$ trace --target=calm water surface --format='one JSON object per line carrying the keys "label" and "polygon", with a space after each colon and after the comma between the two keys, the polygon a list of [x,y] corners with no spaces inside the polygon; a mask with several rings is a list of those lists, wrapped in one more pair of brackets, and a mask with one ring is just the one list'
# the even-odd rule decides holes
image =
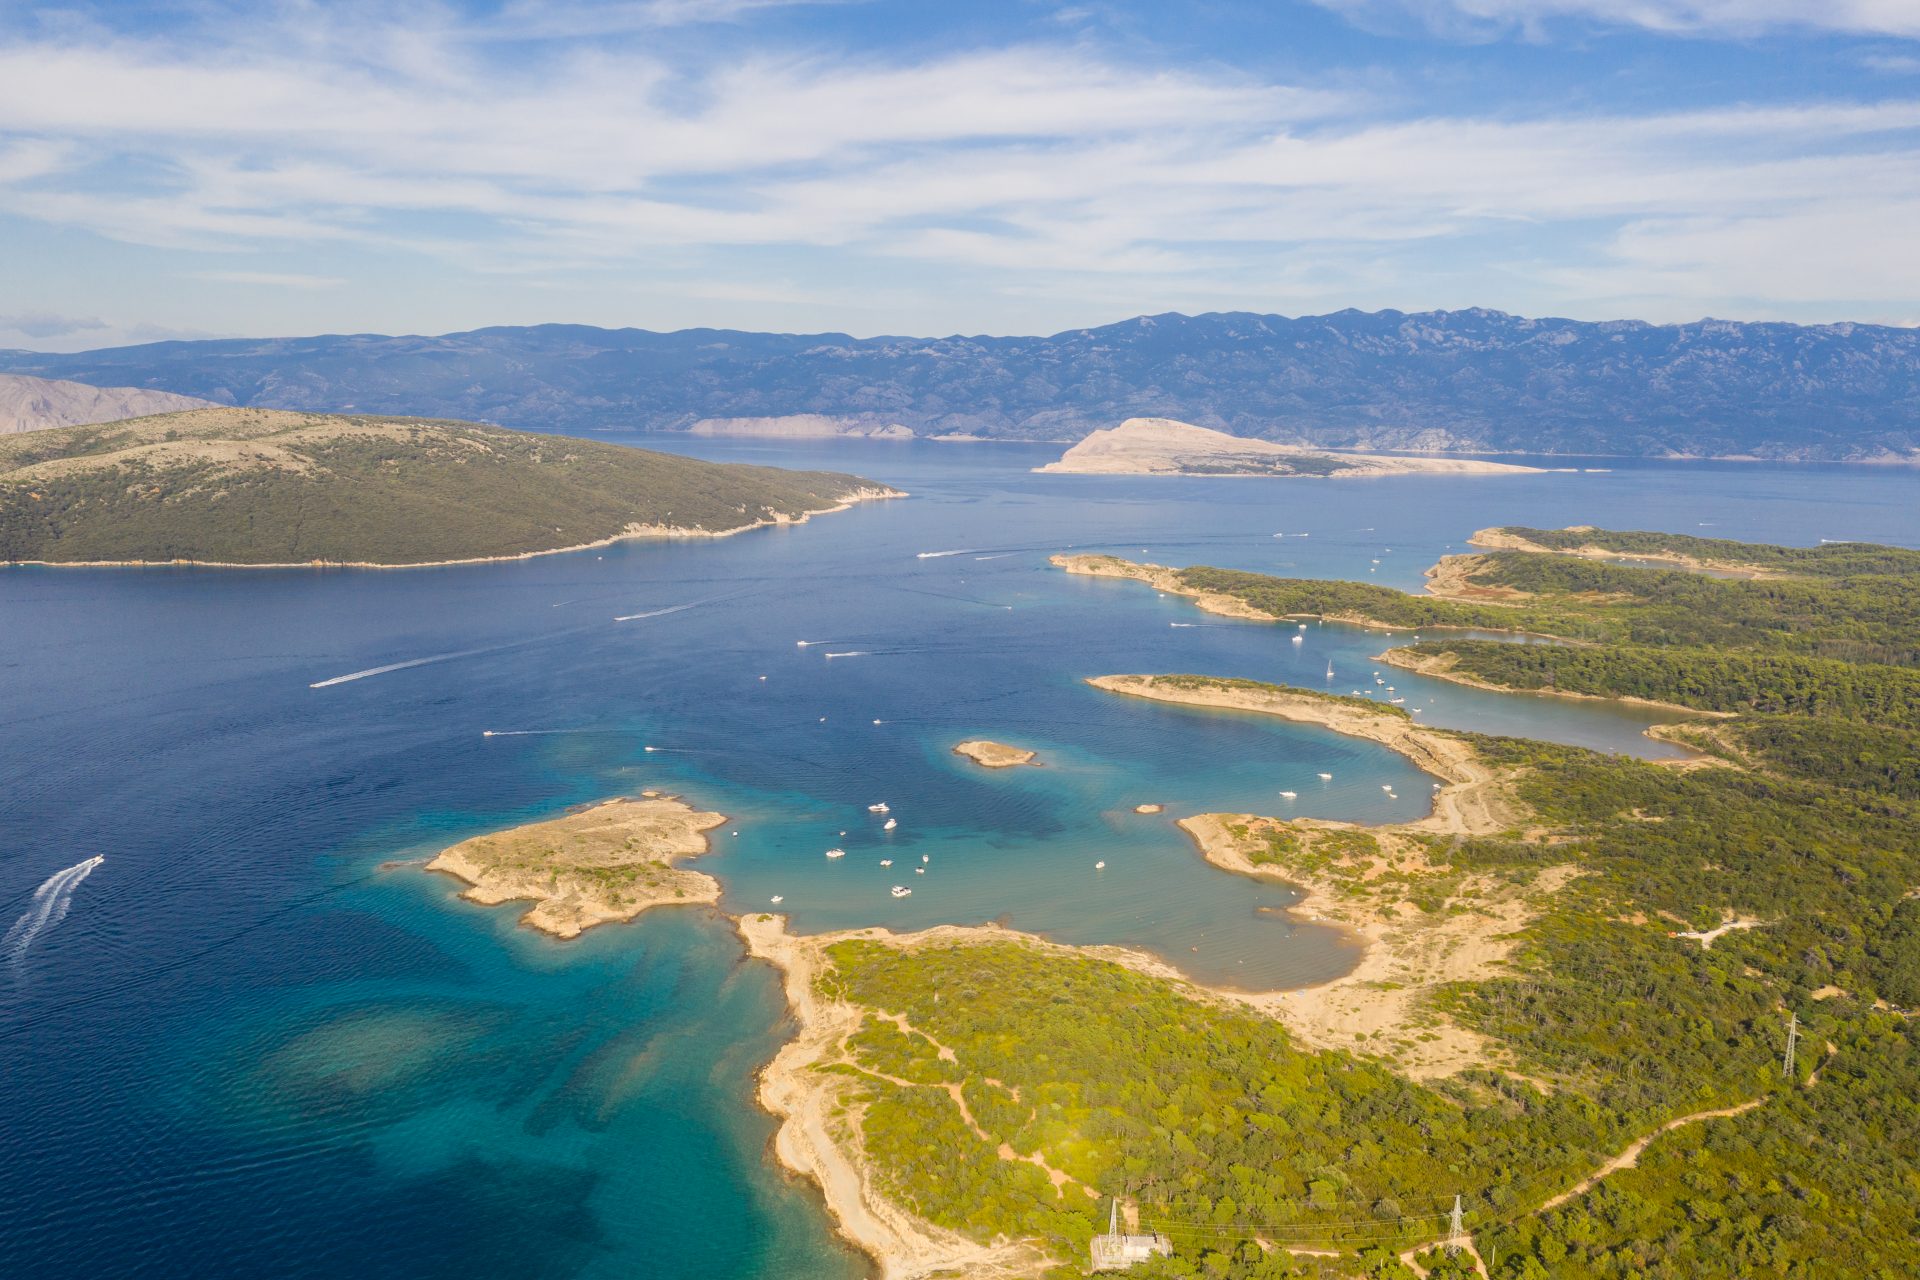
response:
{"label": "calm water surface", "polygon": [[[454,902],[455,885],[408,864],[453,840],[606,796],[660,786],[731,815],[704,867],[725,882],[727,911],[761,909],[778,893],[799,930],[997,920],[1069,941],[1138,944],[1207,980],[1251,987],[1307,984],[1341,973],[1354,959],[1338,935],[1273,914],[1291,895],[1211,871],[1170,823],[1185,813],[1229,809],[1381,822],[1424,813],[1431,780],[1389,752],[1315,729],[1113,698],[1080,682],[1110,672],[1190,671],[1375,692],[1377,633],[1217,620],[1135,584],[1067,577],[1045,563],[1064,548],[1418,588],[1422,569],[1486,523],[1599,524],[1806,543],[1833,537],[1920,544],[1920,482],[1905,470],[1609,463],[1609,473],[1328,483],[1030,476],[1051,448],[914,444],[766,445],[703,441],[672,446],[705,456],[857,471],[913,491],[914,499],[709,543],[628,546],[509,564],[401,572],[0,570],[0,927],[27,920],[0,951],[0,1275],[856,1276],[863,1263],[835,1243],[813,1197],[772,1168],[750,1081],[783,1035],[778,985],[712,912],[668,910],[561,945],[514,926],[517,912]],[[1644,710],[1470,691],[1381,668],[1426,721],[1657,756]],[[951,755],[952,743],[978,734],[1039,748],[1046,767],[987,773]],[[106,860],[65,895],[35,892],[58,872],[99,854]],[[901,824],[889,834],[865,806],[883,799]]]}

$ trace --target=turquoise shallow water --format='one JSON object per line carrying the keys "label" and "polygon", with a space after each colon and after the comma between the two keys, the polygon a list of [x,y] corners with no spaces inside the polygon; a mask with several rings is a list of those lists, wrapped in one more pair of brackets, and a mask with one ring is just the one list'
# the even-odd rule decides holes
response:
{"label": "turquoise shallow water", "polygon": [[[776,892],[800,929],[999,920],[1071,941],[1144,945],[1206,979],[1255,986],[1316,982],[1352,962],[1339,937],[1268,912],[1288,895],[1211,871],[1170,823],[1185,812],[1232,808],[1384,822],[1422,813],[1429,781],[1390,753],[1310,728],[1112,698],[1079,683],[1101,672],[1193,670],[1328,687],[1360,688],[1384,639],[1345,627],[1290,630],[1210,618],[1136,585],[1069,577],[1044,562],[1065,547],[1417,587],[1423,567],[1484,523],[1597,523],[1810,542],[1825,536],[1920,542],[1919,487],[1910,472],[1673,464],[1529,478],[1276,483],[1030,476],[1047,451],[1011,446],[748,446],[702,442],[708,455],[858,470],[916,494],[797,527],[677,546],[635,545],[509,564],[401,572],[5,571],[0,576],[8,642],[0,663],[0,927],[35,910],[34,891],[59,870],[105,854],[55,918],[0,964],[0,1102],[9,1154],[0,1164],[0,1274],[851,1276],[862,1263],[835,1244],[811,1194],[771,1168],[749,1081],[781,1037],[778,987],[712,912],[670,910],[563,945],[514,927],[516,912],[457,903],[452,882],[388,862],[606,795],[664,786],[731,815],[706,866],[726,883],[728,910],[761,909]],[[1644,712],[1484,693],[1387,672],[1428,721],[1654,754]],[[949,753],[975,734],[1037,746],[1047,767],[987,773]],[[881,799],[901,822],[889,836],[865,806]]]}

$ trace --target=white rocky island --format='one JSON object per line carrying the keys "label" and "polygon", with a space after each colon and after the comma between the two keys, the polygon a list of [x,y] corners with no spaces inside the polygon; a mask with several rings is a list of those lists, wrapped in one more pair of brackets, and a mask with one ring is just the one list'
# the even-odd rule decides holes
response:
{"label": "white rocky island", "polygon": [[1516,474],[1537,472],[1537,468],[1459,458],[1408,457],[1330,452],[1242,437],[1166,418],[1130,418],[1115,428],[1093,432],[1067,450],[1059,460],[1035,469],[1042,473],[1083,474],[1315,477],[1358,477],[1427,473],[1450,474]]}

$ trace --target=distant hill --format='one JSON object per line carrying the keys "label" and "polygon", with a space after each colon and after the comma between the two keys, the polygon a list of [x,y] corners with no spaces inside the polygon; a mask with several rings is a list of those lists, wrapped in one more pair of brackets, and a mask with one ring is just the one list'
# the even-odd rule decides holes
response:
{"label": "distant hill", "polygon": [[667,333],[563,325],[485,329],[436,337],[333,336],[161,343],[68,355],[0,352],[0,369],[100,384],[141,383],[229,404],[456,417],[536,430],[683,429],[700,420],[818,415],[864,428],[898,422],[919,433],[1069,441],[1132,416],[1166,416],[1246,436],[1325,447],[1831,459],[1910,459],[1920,452],[1920,331],[1888,327],[1703,321],[1684,325],[1532,319],[1475,309],[1417,314],[1351,311],[1299,318],[1241,313],[1154,316],[1044,337],[852,338],[842,334],[778,335],[704,329]]}
{"label": "distant hill", "polygon": [[208,401],[167,392],[131,387],[100,387],[73,381],[50,380],[36,377],[0,374],[0,435],[51,428],[99,423],[208,406]]}
{"label": "distant hill", "polygon": [[606,443],[455,422],[244,409],[203,409],[108,424],[47,430],[0,438],[0,561],[189,561],[242,564],[329,562],[392,565],[532,554],[631,536],[718,533],[796,520],[866,498],[898,495],[851,475],[708,462]]}
{"label": "distant hill", "polygon": [[1068,449],[1060,459],[1034,469],[1041,473],[1099,475],[1249,476],[1280,478],[1348,478],[1416,474],[1538,474],[1536,468],[1472,459],[1393,456],[1324,452],[1237,436],[1164,418],[1132,418],[1111,429],[1095,431]]}

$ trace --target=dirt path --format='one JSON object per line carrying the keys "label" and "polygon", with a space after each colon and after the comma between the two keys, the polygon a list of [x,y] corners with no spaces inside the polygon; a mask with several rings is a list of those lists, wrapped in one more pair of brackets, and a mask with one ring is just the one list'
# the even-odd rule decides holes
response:
{"label": "dirt path", "polygon": [[1664,1134],[1697,1122],[1741,1115],[1762,1105],[1770,1095],[1730,1107],[1698,1112],[1670,1120],[1651,1133],[1636,1140],[1620,1153],[1607,1161],[1592,1173],[1569,1189],[1545,1201],[1538,1211],[1544,1213],[1583,1195],[1605,1178],[1618,1171],[1635,1166],[1639,1157],[1654,1140]]}
{"label": "dirt path", "polygon": [[1702,950],[1711,950],[1712,942],[1729,932],[1764,927],[1770,922],[1748,917],[1734,917],[1710,930],[1675,932],[1674,937],[1700,941]]}
{"label": "dirt path", "polygon": [[[1038,1151],[1024,1156],[1006,1142],[999,1141],[979,1124],[964,1095],[963,1085],[950,1082],[924,1084],[910,1081],[866,1067],[857,1067],[865,1074],[903,1089],[924,1088],[942,1088],[952,1098],[966,1126],[983,1143],[997,1143],[996,1155],[1000,1160],[1030,1163],[1044,1172],[1057,1193],[1070,1184],[1091,1199],[1100,1197],[1097,1191],[1069,1174],[1050,1165]],[[936,1046],[937,1054],[943,1061],[958,1062],[952,1051],[923,1033],[914,1031],[903,1015],[870,1012],[870,1016],[892,1022],[911,1034],[920,1035]],[[1018,1092],[991,1078],[982,1077],[983,1082],[1001,1089],[1018,1101]]]}

